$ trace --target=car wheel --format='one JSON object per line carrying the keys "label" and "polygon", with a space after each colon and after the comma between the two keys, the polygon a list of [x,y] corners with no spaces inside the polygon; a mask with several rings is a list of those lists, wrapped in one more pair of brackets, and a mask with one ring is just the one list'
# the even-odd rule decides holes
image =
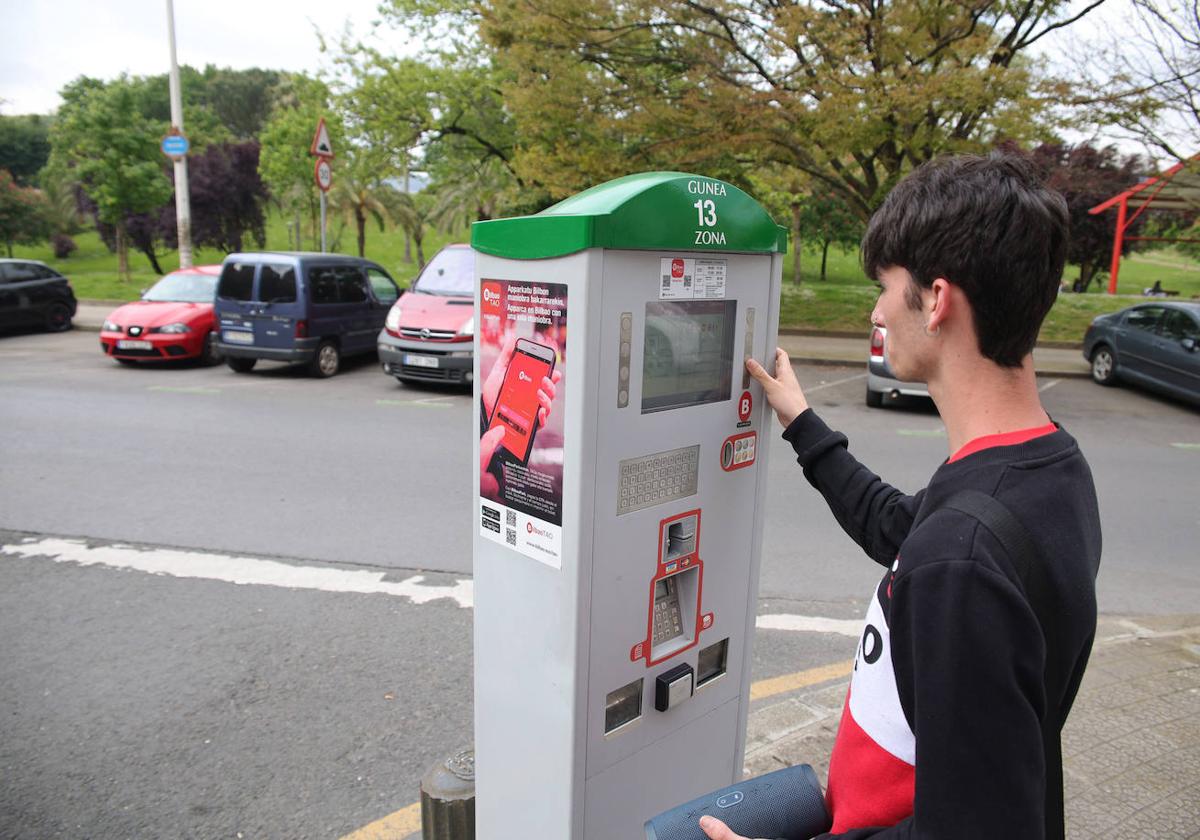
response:
{"label": "car wheel", "polygon": [[322,378],[328,378],[333,376],[337,373],[340,366],[340,354],[337,344],[328,340],[321,343],[310,364],[310,370],[313,375]]}
{"label": "car wheel", "polygon": [[868,407],[879,408],[883,406],[883,398],[884,396],[882,392],[874,391],[869,388],[866,391],[866,395],[865,402]]}
{"label": "car wheel", "polygon": [[1116,378],[1117,364],[1110,348],[1106,345],[1099,345],[1093,351],[1091,361],[1091,372],[1093,380],[1099,384],[1109,386],[1115,384]]}
{"label": "car wheel", "polygon": [[200,356],[201,365],[210,366],[214,366],[218,364],[222,361],[223,357],[218,347],[217,340],[217,334],[214,332],[209,332],[205,340]]}
{"label": "car wheel", "polygon": [[70,309],[65,303],[57,302],[50,305],[47,311],[45,319],[45,329],[50,332],[63,332],[71,329],[72,323],[72,317]]}
{"label": "car wheel", "polygon": [[229,357],[224,360],[228,367],[235,372],[240,373],[245,373],[251,371],[256,365],[257,359],[251,358]]}

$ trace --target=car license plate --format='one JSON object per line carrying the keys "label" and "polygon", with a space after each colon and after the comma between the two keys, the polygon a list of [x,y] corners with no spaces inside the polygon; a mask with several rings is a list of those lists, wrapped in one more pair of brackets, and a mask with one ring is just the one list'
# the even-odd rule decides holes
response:
{"label": "car license plate", "polygon": [[233,331],[224,331],[222,335],[224,340],[228,343],[233,344],[240,344],[249,345],[254,343],[254,338],[253,334],[249,332]]}
{"label": "car license plate", "polygon": [[412,366],[435,368],[439,366],[439,361],[437,357],[411,354],[410,354],[405,354],[403,359],[404,364]]}
{"label": "car license plate", "polygon": [[147,350],[152,349],[152,343],[148,341],[134,340],[117,340],[117,349],[122,350]]}

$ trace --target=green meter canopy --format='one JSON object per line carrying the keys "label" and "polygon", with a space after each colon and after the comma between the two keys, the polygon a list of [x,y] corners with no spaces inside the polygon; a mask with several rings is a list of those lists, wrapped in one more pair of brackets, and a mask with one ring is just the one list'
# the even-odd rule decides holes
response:
{"label": "green meter canopy", "polygon": [[627,176],[594,187],[530,216],[476,222],[472,227],[472,246],[477,252],[510,259],[539,259],[559,257],[591,248],[617,248],[629,250],[706,251],[745,253],[786,253],[787,230],[775,223],[759,203],[735,186],[716,179],[679,172],[651,172]]}

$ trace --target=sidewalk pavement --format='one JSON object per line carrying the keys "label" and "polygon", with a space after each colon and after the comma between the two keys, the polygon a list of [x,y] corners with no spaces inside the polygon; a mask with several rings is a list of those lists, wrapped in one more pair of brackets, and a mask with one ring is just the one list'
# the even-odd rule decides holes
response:
{"label": "sidewalk pavement", "polygon": [[[870,341],[866,330],[861,337],[848,337],[840,335],[780,334],[778,343],[795,362],[807,364],[845,364],[866,366]],[[1034,353],[1035,367],[1039,375],[1053,377],[1085,377],[1090,375],[1090,368],[1079,349],[1052,348],[1039,346]],[[120,304],[115,302],[93,301],[80,301],[73,323],[77,329],[98,332],[108,314]]]}
{"label": "sidewalk pavement", "polygon": [[[1200,838],[1200,615],[1169,617],[1101,617],[1091,658],[1078,696],[1063,733],[1065,808],[1068,838]],[[752,705],[748,723],[745,770],[752,777],[798,763],[811,763],[824,784],[849,677],[840,677],[795,692],[782,700],[760,701]]]}

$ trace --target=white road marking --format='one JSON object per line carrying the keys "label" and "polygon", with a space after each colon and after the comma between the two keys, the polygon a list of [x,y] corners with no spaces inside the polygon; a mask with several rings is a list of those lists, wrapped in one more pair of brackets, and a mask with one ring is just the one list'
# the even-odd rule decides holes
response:
{"label": "white road marking", "polygon": [[781,630],[796,632],[832,633],[858,638],[863,632],[863,619],[848,620],[836,619],[817,616],[807,616],[788,614],[770,614],[757,616],[756,627],[760,629]]}
{"label": "white road marking", "polygon": [[1170,446],[1185,450],[1200,451],[1200,443],[1182,442],[1173,442]]}
{"label": "white road marking", "polygon": [[[45,557],[55,562],[135,571],[178,578],[213,580],[242,585],[259,585],[343,593],[382,594],[405,598],[418,605],[449,598],[462,608],[473,609],[473,579],[459,579],[449,586],[424,584],[425,576],[415,575],[400,581],[384,581],[385,572],[302,566],[250,557],[159,548],[143,548],[120,544],[90,547],[81,539],[41,538],[0,546],[0,552],[27,558]],[[862,619],[847,620],[788,614],[769,614],[756,617],[758,629],[837,634],[857,638],[862,632]]]}
{"label": "white road marking", "polygon": [[806,394],[811,393],[855,381],[867,378],[867,373],[862,373],[857,375],[843,379],[810,387],[804,387],[803,389]]}
{"label": "white road marking", "polygon": [[1038,392],[1044,392],[1055,386],[1060,383],[1061,380],[1054,379],[1056,380],[1051,380],[1046,383],[1038,388]]}
{"label": "white road marking", "polygon": [[127,545],[89,547],[81,540],[45,538],[0,546],[0,551],[28,558],[46,556],[56,562],[96,565],[175,577],[214,580],[243,585],[261,585],[332,592],[390,595],[405,598],[416,604],[424,604],[441,599],[451,599],[461,608],[473,608],[473,579],[458,579],[451,585],[424,585],[424,576],[416,575],[397,582],[383,580],[387,572],[298,566],[257,558],[157,548],[137,548]]}

